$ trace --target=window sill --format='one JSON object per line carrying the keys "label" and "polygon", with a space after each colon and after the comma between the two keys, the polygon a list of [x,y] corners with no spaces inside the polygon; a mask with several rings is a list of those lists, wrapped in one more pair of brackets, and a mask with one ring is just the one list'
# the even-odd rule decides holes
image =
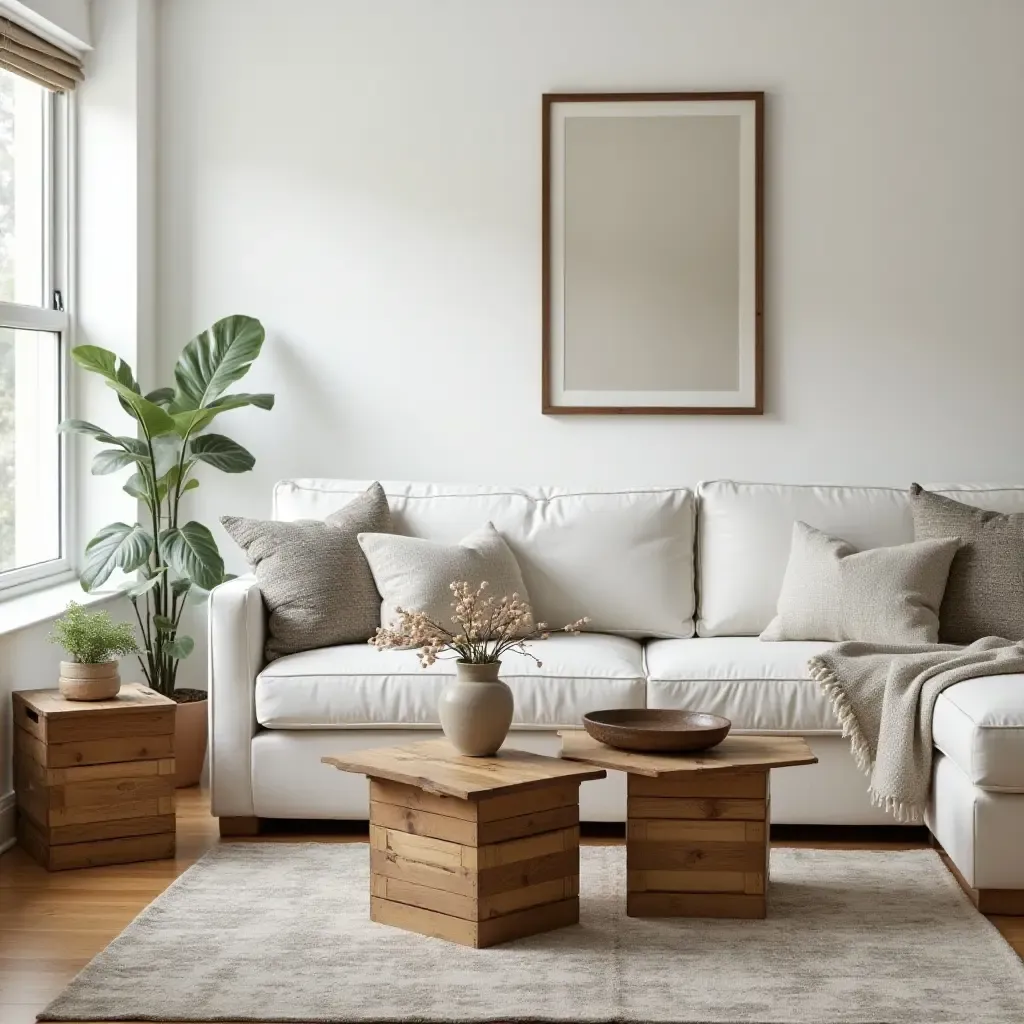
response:
{"label": "window sill", "polygon": [[88,593],[82,590],[78,580],[73,580],[5,599],[0,596],[0,636],[55,618],[63,612],[71,600],[86,606],[117,598],[123,595],[116,591]]}

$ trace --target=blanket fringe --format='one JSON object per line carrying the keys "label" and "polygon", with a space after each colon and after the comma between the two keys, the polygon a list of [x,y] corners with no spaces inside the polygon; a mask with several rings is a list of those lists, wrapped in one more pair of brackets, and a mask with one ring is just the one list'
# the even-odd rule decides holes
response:
{"label": "blanket fringe", "polygon": [[[835,675],[822,658],[816,656],[809,659],[808,666],[811,675],[828,698],[841,727],[843,737],[850,740],[852,754],[858,768],[870,778],[874,767],[869,744],[856,717],[853,707]],[[900,800],[890,795],[881,794],[869,785],[868,793],[874,806],[881,808],[900,822],[913,823],[921,821],[923,817],[922,809],[912,803]]]}

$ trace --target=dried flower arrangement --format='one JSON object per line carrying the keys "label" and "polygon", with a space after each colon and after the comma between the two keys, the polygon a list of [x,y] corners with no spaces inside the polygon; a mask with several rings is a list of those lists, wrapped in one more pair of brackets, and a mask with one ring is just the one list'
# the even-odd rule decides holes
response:
{"label": "dried flower arrangement", "polygon": [[[430,667],[446,650],[461,662],[472,664],[496,663],[507,650],[533,659],[539,668],[543,663],[524,646],[526,641],[549,639],[552,631],[545,623],[534,623],[531,605],[516,593],[509,596],[484,595],[490,584],[483,580],[475,591],[464,581],[450,583],[453,598],[452,630],[430,619],[425,613],[398,608],[398,622],[389,627],[379,627],[369,643],[379,650],[409,648],[418,648],[421,667]],[[590,619],[583,617],[557,631],[578,634]]]}

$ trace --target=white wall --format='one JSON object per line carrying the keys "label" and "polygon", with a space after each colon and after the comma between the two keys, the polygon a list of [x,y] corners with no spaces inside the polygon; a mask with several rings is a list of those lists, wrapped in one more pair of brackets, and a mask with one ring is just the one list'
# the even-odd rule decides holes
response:
{"label": "white wall", "polygon": [[[276,410],[233,412],[219,423],[257,456],[256,471],[242,478],[205,473],[193,509],[207,523],[222,513],[268,514],[271,482],[296,475],[606,484],[694,482],[707,476],[907,484],[915,478],[1020,481],[1024,366],[1024,60],[1024,5],[1016,0],[380,0],[293,0],[284,18],[277,0],[178,0],[160,5],[158,334],[165,373],[185,340],[217,317],[237,311],[261,317],[269,345],[244,387],[278,393]],[[761,417],[543,417],[540,413],[540,96],[547,90],[765,89],[767,105],[766,415]],[[243,564],[222,532],[231,568]]]}

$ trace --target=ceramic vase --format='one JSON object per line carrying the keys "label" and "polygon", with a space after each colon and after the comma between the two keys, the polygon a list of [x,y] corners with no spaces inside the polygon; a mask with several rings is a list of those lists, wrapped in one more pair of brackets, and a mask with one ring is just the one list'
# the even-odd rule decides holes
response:
{"label": "ceramic vase", "polygon": [[94,664],[61,661],[60,665],[59,690],[64,699],[75,701],[90,701],[110,699],[117,695],[120,688],[119,663],[116,661]]}
{"label": "ceramic vase", "polygon": [[[175,779],[176,788],[183,788],[197,785],[200,781],[205,760],[208,741],[208,701],[203,699],[177,703],[175,721],[175,743],[174,747],[176,768]],[[175,691],[181,693],[190,691]]]}
{"label": "ceramic vase", "polygon": [[438,706],[439,717],[444,734],[459,753],[468,756],[485,757],[495,754],[505,739],[512,721],[514,706],[512,693],[508,686],[499,679],[500,662],[474,664],[458,661],[456,665],[456,677],[443,689]]}

